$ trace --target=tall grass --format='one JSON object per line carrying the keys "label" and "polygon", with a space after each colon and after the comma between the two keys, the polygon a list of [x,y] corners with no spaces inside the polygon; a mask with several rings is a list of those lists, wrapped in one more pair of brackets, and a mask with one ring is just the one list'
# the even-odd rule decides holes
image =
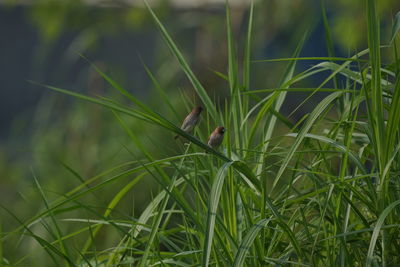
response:
{"label": "tall grass", "polygon": [[[128,162],[86,180],[80,185],[55,201],[49,202],[39,183],[37,185],[46,207],[44,211],[19,226],[14,232],[21,235],[22,241],[33,237],[46,252],[55,265],[76,266],[277,266],[394,266],[400,263],[400,183],[399,127],[400,123],[400,92],[399,65],[394,73],[381,64],[381,50],[393,50],[393,63],[399,61],[395,36],[400,28],[400,15],[395,19],[391,46],[381,46],[376,0],[366,0],[365,5],[368,28],[368,48],[348,58],[337,58],[333,56],[331,36],[327,34],[330,58],[306,58],[320,62],[298,74],[296,64],[307,36],[300,40],[291,58],[277,60],[289,62],[275,90],[251,90],[253,4],[249,6],[248,24],[242,60],[232,32],[229,4],[226,8],[228,67],[225,77],[230,96],[225,103],[217,103],[199,81],[175,42],[151,8],[147,7],[167,45],[177,60],[202,102],[209,117],[207,128],[223,125],[228,129],[221,150],[214,150],[205,144],[207,133],[199,130],[192,136],[180,130],[176,123],[160,114],[128,92],[109,76],[93,65],[97,72],[114,88],[133,103],[129,106],[105,97],[95,98],[52,86],[47,88],[102,106],[113,111],[115,118],[143,155],[142,159]],[[179,154],[160,159],[154,158],[141,142],[134,129],[130,129],[125,122],[126,115],[144,121],[180,135],[190,143]],[[120,202],[144,178],[152,177],[162,188],[140,213],[124,220],[110,214]],[[281,112],[288,94],[299,92],[314,94],[324,92],[324,97],[312,111],[295,124]],[[117,181],[127,177],[125,184],[103,210],[92,208],[81,200],[87,195],[112,186]],[[104,248],[97,248],[96,243],[103,228],[109,228],[116,236],[114,244]],[[295,88],[296,84],[313,76],[325,74],[327,78],[316,88]],[[146,66],[151,79],[160,92],[159,96],[169,103],[168,94]],[[90,217],[65,218],[71,210],[84,210]],[[63,232],[63,225],[67,223],[75,223],[78,227],[75,232]],[[26,256],[9,265],[22,264],[34,252],[28,251]],[[33,230],[40,223],[45,232],[44,237]],[[84,236],[87,240],[82,244],[74,244],[73,239]],[[284,124],[288,129],[286,133],[279,135],[277,128]],[[329,23],[324,14],[325,29],[329,30]],[[7,240],[11,233],[2,237],[0,245]],[[267,64],[268,60],[258,60],[255,64]],[[1,258],[5,265],[12,260]],[[325,87],[332,83],[334,88]]]}

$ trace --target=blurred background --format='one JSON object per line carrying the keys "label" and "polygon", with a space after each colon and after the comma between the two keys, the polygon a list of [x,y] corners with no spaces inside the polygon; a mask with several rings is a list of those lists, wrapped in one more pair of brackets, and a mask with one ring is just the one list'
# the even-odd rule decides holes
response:
{"label": "blurred background", "polygon": [[[141,0],[70,0],[66,1],[52,0],[0,0],[0,202],[23,221],[40,211],[44,206],[34,178],[38,180],[49,200],[53,200],[93,176],[124,162],[142,158],[111,112],[100,107],[58,94],[29,82],[34,81],[90,95],[104,95],[120,99],[114,90],[109,87],[80,55],[84,55],[124,87],[159,112],[163,113],[178,125],[182,119],[163,104],[145,70],[145,64],[168,93],[182,117],[188,108],[181,104],[184,97],[198,103],[191,86],[164,42]],[[224,0],[148,0],[186,57],[198,78],[213,97],[223,99],[228,89],[227,83],[213,72],[227,73],[227,55]],[[252,59],[257,60],[290,57],[303,36],[308,34],[301,56],[323,57],[328,56],[322,12],[323,0],[264,0],[255,2]],[[326,1],[326,10],[335,56],[348,56],[367,47],[366,20],[364,16],[364,1],[360,0]],[[138,121],[126,118],[128,124],[145,142],[155,158],[171,155],[175,149],[171,134]],[[286,63],[252,63],[252,89],[277,88]],[[231,0],[234,33],[240,57],[247,25],[249,0]],[[125,201],[128,209],[120,211],[128,217],[132,210],[140,212],[144,203],[152,198],[152,190],[157,188],[150,178]],[[388,43],[393,17],[400,8],[399,0],[379,0],[382,23],[382,43]],[[104,192],[102,197],[91,200],[94,208],[105,206],[118,189],[118,185]],[[19,223],[3,210],[0,210],[0,220],[4,231],[12,231]],[[299,94],[288,98],[284,112],[288,115],[306,95]],[[317,86],[322,80],[317,77],[298,85],[302,87]],[[296,72],[311,66],[316,61],[300,61]],[[308,110],[306,106],[289,119],[296,121]],[[8,247],[5,252],[19,254],[24,248]],[[318,96],[307,103],[312,106],[318,100]]]}

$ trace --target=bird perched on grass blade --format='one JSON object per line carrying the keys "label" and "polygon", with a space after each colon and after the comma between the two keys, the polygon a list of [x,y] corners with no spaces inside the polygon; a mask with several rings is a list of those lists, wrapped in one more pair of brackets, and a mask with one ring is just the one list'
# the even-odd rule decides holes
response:
{"label": "bird perched on grass blade", "polygon": [[[187,115],[182,124],[181,129],[187,133],[191,133],[198,122],[200,117],[200,115],[203,109],[201,106],[196,106],[198,107],[193,108],[193,110]],[[176,135],[173,139],[177,139],[179,136],[180,135]]]}
{"label": "bird perched on grass blade", "polygon": [[209,146],[214,149],[218,148],[221,144],[222,143],[225,131],[225,129],[223,126],[219,126],[212,132],[208,140],[208,146]]}

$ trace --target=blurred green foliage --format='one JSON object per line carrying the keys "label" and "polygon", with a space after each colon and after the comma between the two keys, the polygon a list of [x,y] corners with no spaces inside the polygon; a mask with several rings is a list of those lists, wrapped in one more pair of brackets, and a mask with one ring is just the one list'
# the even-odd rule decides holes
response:
{"label": "blurred green foliage", "polygon": [[61,34],[71,31],[83,31],[90,36],[92,31],[99,35],[104,33],[111,34],[115,34],[123,29],[129,28],[136,29],[145,25],[148,17],[141,7],[121,6],[116,2],[113,1],[98,3],[104,7],[98,7],[94,5],[89,5],[83,1],[79,0],[60,1],[54,0],[37,0],[30,10],[29,15],[33,24],[39,31],[45,41],[53,41],[60,37]]}
{"label": "blurred green foliage", "polygon": [[[339,45],[345,53],[353,51],[356,49],[359,51],[365,48],[365,44],[367,40],[365,10],[362,0],[354,0],[350,1],[344,0],[338,0],[336,1],[327,1],[327,5],[332,13],[330,17],[333,28],[333,37],[337,45]],[[379,0],[378,10],[381,20],[382,25],[381,32],[383,43],[388,43],[389,41],[391,26],[393,18],[396,13],[400,8],[400,2],[396,0]]]}

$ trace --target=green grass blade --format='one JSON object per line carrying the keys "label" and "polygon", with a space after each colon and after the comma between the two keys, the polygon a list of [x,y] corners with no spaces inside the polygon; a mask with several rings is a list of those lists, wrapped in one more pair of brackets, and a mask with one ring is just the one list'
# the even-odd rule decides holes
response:
{"label": "green grass blade", "polygon": [[259,60],[255,60],[252,62],[258,63],[269,62],[273,62],[292,61],[301,61],[320,60],[339,61],[343,61],[362,62],[369,62],[366,60],[359,59],[355,58],[337,57],[292,57],[288,58],[279,58],[273,59]]}
{"label": "green grass blade", "polygon": [[151,15],[164,38],[167,44],[171,51],[177,59],[182,69],[185,73],[195,89],[203,103],[207,111],[215,122],[220,123],[219,116],[217,112],[216,108],[214,104],[211,100],[206,91],[194,74],[180,51],[173,40],[169,35],[167,31],[160,21],[147,2],[146,0],[145,3]]}
{"label": "green grass blade", "polygon": [[[140,174],[136,177],[119,191],[110,202],[107,207],[106,210],[103,215],[103,218],[108,218],[109,216],[116,206],[121,200],[129,191],[132,187],[138,183],[147,173],[143,173],[141,174]],[[81,251],[83,255],[84,254],[85,254],[87,250],[88,250],[98,233],[101,230],[102,226],[101,224],[93,228],[91,237],[88,239],[85,245]]]}
{"label": "green grass blade", "polygon": [[367,267],[371,266],[372,263],[374,258],[373,255],[375,246],[380,232],[384,223],[385,219],[389,214],[396,206],[400,204],[400,200],[397,200],[386,207],[380,215],[377,221],[372,234],[368,251],[367,256],[366,265]]}
{"label": "green grass blade", "polygon": [[399,110],[400,104],[400,77],[398,77],[396,82],[390,106],[389,115],[387,120],[386,143],[386,154],[387,152],[386,158],[388,159],[390,158],[396,143],[396,140],[398,136],[400,121],[400,114]]}
{"label": "green grass blade", "polygon": [[[266,132],[263,137],[263,141],[262,154],[260,154],[259,162],[264,162],[264,155],[267,150],[269,145],[269,141],[275,128],[277,117],[273,115],[268,115],[265,126]],[[289,87],[289,85],[286,85],[288,81],[292,79],[296,65],[296,61],[294,61],[289,63],[285,70],[285,72],[282,78],[281,84],[283,88]],[[279,113],[282,105],[287,93],[282,91],[277,97],[276,101],[272,108],[275,112]],[[305,34],[296,48],[293,56],[296,57],[299,55],[302,48],[304,44],[306,37],[306,34]],[[261,174],[264,165],[263,163],[258,165],[257,172],[256,171],[257,176]]]}
{"label": "green grass blade", "polygon": [[[325,143],[330,144],[337,148],[344,153],[348,153],[349,158],[353,161],[362,172],[363,174],[367,174],[368,173],[364,165],[361,161],[361,160],[356,154],[351,151],[348,151],[346,147],[342,144],[336,141],[324,136],[312,134],[309,133],[304,135],[304,137],[312,139],[318,140]],[[296,133],[291,133],[286,135],[286,136],[293,137],[297,138],[298,134]]]}
{"label": "green grass blade", "polygon": [[179,116],[177,112],[176,111],[175,107],[172,103],[170,98],[167,93],[164,89],[159,83],[156,78],[144,62],[142,60],[142,64],[147,74],[148,75],[157,91],[162,98],[165,103],[169,106],[170,110],[172,110],[176,117],[179,118]]}
{"label": "green grass blade", "polygon": [[336,92],[329,95],[322,100],[315,108],[310,114],[307,120],[301,130],[297,136],[294,143],[290,148],[282,163],[274,180],[273,184],[273,188],[275,187],[289,163],[298,147],[299,147],[306,135],[313,125],[315,121],[324,110],[335,100],[342,95],[342,92]]}
{"label": "green grass blade", "polygon": [[228,50],[228,74],[229,82],[231,93],[231,95],[236,95],[236,91],[238,88],[238,82],[237,77],[238,79],[237,61],[236,60],[235,45],[233,37],[233,34],[231,22],[230,11],[229,2],[225,0],[226,18],[226,26]]}
{"label": "green grass blade", "polygon": [[377,1],[373,0],[366,0],[367,12],[368,45],[370,54],[371,80],[371,100],[373,109],[371,114],[370,121],[375,139],[377,151],[375,152],[377,157],[380,171],[383,171],[386,162],[384,151],[385,125],[383,115],[383,105],[381,81],[381,72],[380,37],[380,31],[379,18],[377,8]]}
{"label": "green grass blade", "polygon": [[155,118],[160,119],[158,114],[155,112],[150,108],[145,105],[135,97],[127,91],[109,76],[105,74],[102,70],[93,63],[87,59],[87,58],[82,55],[80,56],[84,58],[84,59],[88,61],[88,62],[103,79],[105,79],[112,87],[116,89],[123,95],[129,99],[138,106],[142,109],[148,114]]}
{"label": "green grass blade", "polygon": [[139,119],[143,120],[149,123],[155,124],[165,128],[187,139],[201,148],[227,162],[231,160],[221,153],[189,134],[180,129],[180,127],[174,125],[170,122],[164,118],[157,116],[157,118],[143,112],[125,107],[120,104],[113,102],[102,100],[92,97],[87,96],[67,90],[52,86],[39,84],[34,82],[36,84],[58,92],[75,97],[79,99],[94,103],[99,105],[110,109],[114,111],[120,112],[133,117]]}
{"label": "green grass blade", "polygon": [[[146,247],[142,259],[141,259],[139,267],[149,266],[147,260],[149,256],[151,248],[152,248],[154,240],[159,229],[159,225],[161,224],[161,221],[168,203],[170,195],[169,194],[165,194],[165,195],[160,206],[153,223],[150,235],[147,241]],[[172,181],[168,189],[167,188],[168,192],[172,191],[175,185],[175,179],[172,179]]]}
{"label": "green grass blade", "polygon": [[[58,241],[59,241],[61,253],[67,257],[70,258],[69,253],[67,250],[63,241],[62,238],[63,235],[55,217],[53,212],[49,211],[49,215],[53,223],[56,230],[56,236]],[[36,186],[38,189],[45,205],[46,209],[49,210],[49,204],[45,194],[41,186],[34,173],[33,172],[33,176]],[[68,265],[68,261],[66,261],[65,263],[67,267]]]}
{"label": "green grass blade", "polygon": [[262,229],[269,223],[270,219],[260,219],[256,224],[251,227],[241,243],[239,247],[239,249],[236,254],[233,266],[235,267],[239,267],[243,266],[245,259],[246,253],[247,253],[258,234],[261,229]]}
{"label": "green grass blade", "polygon": [[35,241],[39,243],[53,259],[56,265],[60,265],[59,264],[55,259],[51,253],[52,252],[59,256],[59,257],[63,259],[71,266],[76,266],[68,256],[59,250],[53,245],[41,237],[33,233],[31,229],[25,224],[13,213],[11,211],[1,204],[0,205],[1,209],[2,208],[9,214],[26,230],[27,234],[35,239]]}
{"label": "green grass blade", "polygon": [[213,241],[214,233],[215,222],[217,214],[217,210],[220,199],[222,189],[228,168],[234,163],[232,162],[228,162],[223,165],[218,172],[215,178],[212,186],[209,200],[208,205],[208,213],[207,218],[205,239],[203,248],[202,267],[208,267],[211,253],[211,249]]}
{"label": "green grass blade", "polygon": [[251,55],[251,41],[252,37],[253,19],[254,4],[253,0],[251,0],[250,5],[249,16],[247,28],[247,32],[246,39],[244,56],[243,71],[243,82],[245,90],[245,91],[250,89],[250,71],[251,71],[250,67],[251,59],[250,61]]}

